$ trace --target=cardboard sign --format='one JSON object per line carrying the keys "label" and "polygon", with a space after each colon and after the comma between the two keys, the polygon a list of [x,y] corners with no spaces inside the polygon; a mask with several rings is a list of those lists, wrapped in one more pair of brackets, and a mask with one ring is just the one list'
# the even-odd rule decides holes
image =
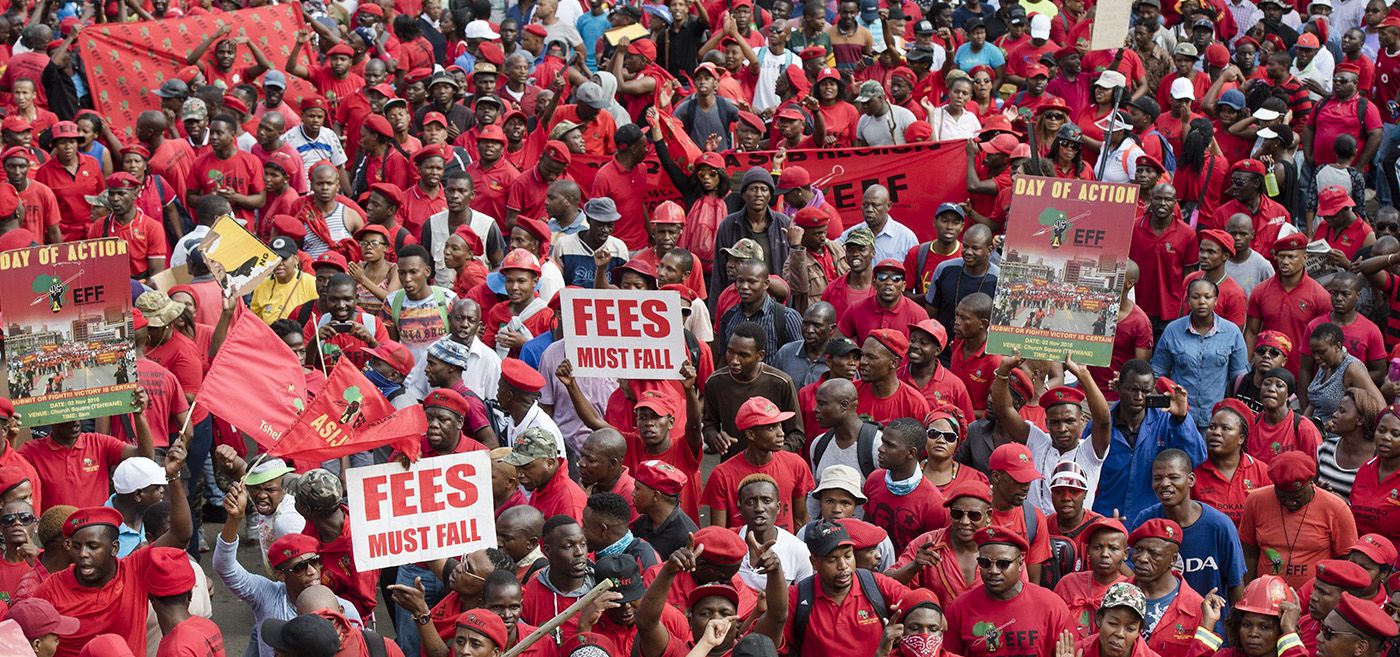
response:
{"label": "cardboard sign", "polygon": [[997,285],[986,352],[1010,356],[1018,348],[1023,358],[1059,361],[1069,352],[1081,364],[1107,367],[1111,362],[1113,343],[1129,251],[1132,224],[1135,218],[1138,187],[1133,185],[1019,175],[1014,178],[1003,259]]}
{"label": "cardboard sign", "polygon": [[227,275],[226,286],[237,291],[235,296],[249,295],[270,273],[282,259],[248,231],[233,216],[225,215],[217,219],[201,243],[200,248],[205,257],[222,265]]}
{"label": "cardboard sign", "polygon": [[356,566],[361,571],[453,557],[497,545],[489,451],[475,451],[418,460],[407,469],[397,462],[350,469],[347,473],[347,487],[352,526],[352,548]]}
{"label": "cardboard sign", "polygon": [[644,24],[637,23],[628,26],[610,29],[603,34],[611,46],[617,46],[623,37],[627,38],[631,41],[636,41],[640,39],[650,37],[650,32]]}
{"label": "cardboard sign", "polygon": [[682,319],[680,295],[676,292],[584,289],[564,288],[560,293],[566,357],[571,361],[575,376],[641,379],[645,380],[680,379],[679,368],[687,359]]}
{"label": "cardboard sign", "polygon": [[1096,5],[1094,22],[1091,29],[1089,50],[1103,50],[1127,47],[1126,40],[1130,29],[1134,0],[1100,0]]}
{"label": "cardboard sign", "polygon": [[0,304],[7,328],[5,342],[9,393],[26,427],[130,413],[137,381],[131,322],[130,266],[124,239],[101,239],[19,249],[0,253],[0,272],[6,285],[0,285]]}

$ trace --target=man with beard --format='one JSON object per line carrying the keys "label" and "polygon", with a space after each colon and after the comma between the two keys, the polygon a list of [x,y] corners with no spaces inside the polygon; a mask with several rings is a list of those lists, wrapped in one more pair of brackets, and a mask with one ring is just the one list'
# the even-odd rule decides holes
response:
{"label": "man with beard", "polygon": [[1006,649],[1016,654],[1050,655],[1053,643],[1064,631],[1074,632],[1075,623],[1065,603],[1051,592],[1023,579],[1022,570],[1026,567],[1025,554],[1030,548],[1024,536],[1002,527],[993,526],[979,530],[975,538],[978,548],[977,564],[982,584],[965,592],[948,606],[948,629],[945,636],[946,645],[951,652],[972,657],[985,657]]}
{"label": "man with beard", "polygon": [[[1203,633],[1210,634],[1210,628],[1201,627],[1203,598],[1173,568],[1179,559],[1183,532],[1181,526],[1172,520],[1156,518],[1145,522],[1129,536],[1128,542],[1132,549],[1131,563],[1134,576],[1131,582],[1142,590],[1146,598],[1143,631],[1149,634],[1149,647],[1161,654],[1188,654],[1190,645]],[[1216,589],[1212,588],[1209,592],[1213,597]]]}
{"label": "man with beard", "polygon": [[[554,515],[546,520],[541,536],[541,549],[549,564],[524,586],[521,618],[528,623],[540,625],[557,616],[592,588],[596,582],[592,564],[589,560],[586,537],[577,520],[570,516]],[[559,627],[565,635],[576,635],[581,618],[576,614]]]}

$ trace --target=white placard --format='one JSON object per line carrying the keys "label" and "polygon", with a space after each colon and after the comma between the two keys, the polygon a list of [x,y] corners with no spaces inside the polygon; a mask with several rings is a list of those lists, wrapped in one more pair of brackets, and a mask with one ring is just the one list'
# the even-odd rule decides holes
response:
{"label": "white placard", "polygon": [[686,359],[680,295],[672,291],[643,291],[564,288],[560,293],[566,357],[571,361],[575,376],[641,379],[645,380],[680,379],[679,369]]}
{"label": "white placard", "polygon": [[489,453],[484,450],[422,459],[406,469],[398,462],[354,468],[347,471],[347,485],[352,531],[352,547],[357,569],[363,571],[462,555],[497,545]]}
{"label": "white placard", "polygon": [[1091,30],[1090,50],[1101,50],[1123,48],[1129,31],[1133,7],[1133,0],[1101,0],[1096,4],[1094,23]]}

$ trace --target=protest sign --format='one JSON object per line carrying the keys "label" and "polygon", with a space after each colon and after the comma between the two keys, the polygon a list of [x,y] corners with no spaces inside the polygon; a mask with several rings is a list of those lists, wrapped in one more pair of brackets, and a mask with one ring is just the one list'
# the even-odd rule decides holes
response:
{"label": "protest sign", "polygon": [[680,294],[668,291],[643,291],[564,288],[560,293],[566,357],[571,361],[576,376],[648,379],[680,379],[679,368],[687,359],[682,319]]}
{"label": "protest sign", "polygon": [[1096,6],[1096,11],[1090,39],[1089,50],[1104,50],[1126,47],[1126,40],[1130,29],[1134,0],[1100,0]]}
{"label": "protest sign", "polygon": [[219,263],[228,275],[224,285],[236,291],[235,297],[249,295],[273,270],[282,259],[246,229],[231,215],[218,217],[200,244],[200,248],[206,258]]}
{"label": "protest sign", "polygon": [[1080,363],[1096,366],[1109,366],[1131,235],[1129,229],[1136,215],[1137,186],[1021,175],[1014,179],[1003,258],[1000,268],[986,352],[1009,356],[1017,348],[1024,358],[1060,361],[1069,352]]}
{"label": "protest sign", "polygon": [[40,426],[59,422],[130,413],[136,384],[136,357],[132,343],[130,275],[126,241],[118,239],[103,239],[33,247],[0,253],[0,270],[7,284],[0,286],[0,305],[6,324],[5,340],[9,393],[25,426]]}
{"label": "protest sign", "polygon": [[496,546],[495,518],[491,482],[491,463],[488,451],[473,451],[418,460],[407,468],[396,462],[349,469],[347,473],[347,489],[352,527],[352,547],[356,568],[362,571],[459,556],[473,551]]}

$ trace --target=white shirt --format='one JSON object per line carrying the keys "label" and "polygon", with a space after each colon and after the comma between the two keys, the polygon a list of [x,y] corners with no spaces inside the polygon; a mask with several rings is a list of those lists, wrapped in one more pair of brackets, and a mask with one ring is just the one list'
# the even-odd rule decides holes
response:
{"label": "white shirt", "polygon": [[462,372],[461,376],[464,386],[484,399],[496,399],[501,369],[501,358],[494,350],[486,346],[479,338],[472,340],[467,358],[467,366]]}
{"label": "white shirt", "polygon": [[[919,240],[913,231],[891,217],[887,216],[884,227],[876,235],[874,252],[875,256],[874,260],[876,264],[886,259],[894,259],[902,262],[909,250],[919,245]],[[843,241],[853,231],[859,227],[868,225],[864,223],[858,223],[846,229],[842,236]]]}
{"label": "white shirt", "polygon": [[307,136],[303,125],[287,130],[281,138],[298,153],[302,161],[308,180],[311,167],[322,160],[330,161],[334,166],[342,166],[349,160],[337,135],[326,127],[320,129],[314,138]]}
{"label": "white shirt", "polygon": [[535,402],[519,424],[514,423],[513,419],[507,415],[507,446],[513,445],[516,437],[531,428],[538,427],[543,428],[550,432],[556,439],[559,458],[566,458],[566,451],[563,436],[557,425],[550,416],[543,412],[539,404]]}
{"label": "white shirt", "polygon": [[882,146],[902,144],[906,144],[905,131],[909,125],[916,121],[916,117],[906,108],[887,103],[887,112],[880,116],[873,116],[863,113],[858,121],[858,137],[869,146]]}
{"label": "white shirt", "polygon": [[562,272],[557,264],[552,259],[546,258],[541,261],[541,275],[537,283],[536,289],[541,299],[550,300],[557,292],[565,287],[565,282]]}
{"label": "white shirt", "polygon": [[1108,154],[1107,161],[1100,182],[1129,183],[1135,180],[1137,160],[1144,152],[1134,139],[1130,137],[1125,139],[1114,151]]}
{"label": "white shirt", "polygon": [[[1335,66],[1335,61],[1331,53],[1324,47],[1320,49],[1309,64],[1302,69],[1297,69],[1296,60],[1290,68],[1290,73],[1301,80],[1313,80],[1320,84],[1327,94],[1331,93],[1333,73]],[[1309,98],[1315,102],[1319,101],[1323,97],[1315,92],[1309,90]]]}
{"label": "white shirt", "polygon": [[304,529],[306,519],[295,510],[295,497],[290,493],[286,493],[281,502],[270,516],[260,516],[260,523],[258,529],[258,537],[263,563],[270,577],[274,574],[267,564],[266,556],[273,542],[285,535],[299,533]]}
{"label": "white shirt", "polygon": [[[775,527],[777,538],[773,548],[780,561],[785,579],[791,584],[814,574],[810,561],[810,552],[804,542],[791,533],[780,527]],[[740,565],[739,575],[749,587],[759,591],[765,590],[767,580],[766,575],[760,574],[750,564],[749,555],[747,551]],[[746,538],[747,526],[738,528],[738,533],[741,538]]]}
{"label": "white shirt", "polygon": [[934,134],[935,140],[963,140],[975,138],[981,130],[981,122],[974,113],[964,110],[959,116],[955,117],[947,111],[945,105],[934,109],[934,116],[930,117],[930,122],[935,129]]}
{"label": "white shirt", "polygon": [[763,47],[756,52],[759,62],[759,69],[752,102],[753,112],[760,112],[777,106],[780,101],[775,90],[777,82],[790,64],[801,64],[795,53],[785,50],[784,54],[774,54],[769,47]]}
{"label": "white shirt", "polygon": [[1061,462],[1070,461],[1074,462],[1084,469],[1087,475],[1089,489],[1084,502],[1084,509],[1092,508],[1100,472],[1104,459],[1098,456],[1092,446],[1092,440],[1088,437],[1083,438],[1077,447],[1066,453],[1059,452],[1049,435],[1034,424],[1029,424],[1029,433],[1026,444],[1033,456],[1037,469],[1044,478],[1032,483],[1027,500],[1048,516],[1052,517],[1056,514],[1050,494],[1050,482],[1055,469]]}

